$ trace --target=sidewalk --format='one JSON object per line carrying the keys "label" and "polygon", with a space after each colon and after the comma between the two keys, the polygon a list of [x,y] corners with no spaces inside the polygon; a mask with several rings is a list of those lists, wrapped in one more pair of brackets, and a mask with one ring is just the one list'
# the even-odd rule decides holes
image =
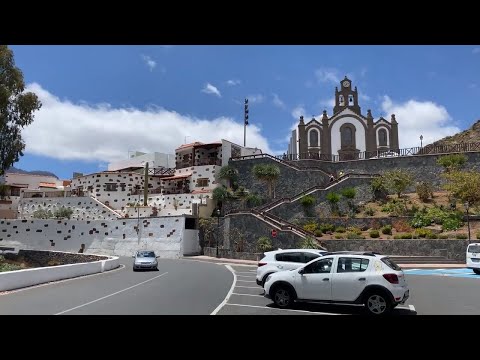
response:
{"label": "sidewalk", "polygon": [[[192,260],[220,263],[236,264],[241,265],[257,266],[258,261],[246,260],[235,259],[223,258],[218,258],[206,256],[200,255],[202,256],[193,256],[183,257],[183,259]],[[435,269],[458,268],[465,268],[467,264],[397,264],[404,269],[413,269],[430,268]]]}

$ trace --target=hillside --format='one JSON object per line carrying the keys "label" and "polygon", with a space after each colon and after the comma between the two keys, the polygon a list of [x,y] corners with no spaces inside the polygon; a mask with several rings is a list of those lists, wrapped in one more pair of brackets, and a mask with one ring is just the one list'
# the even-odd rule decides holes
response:
{"label": "hillside", "polygon": [[462,143],[474,143],[480,141],[480,120],[477,120],[470,128],[466,130],[451,136],[448,136],[431,144],[427,145],[428,146],[432,145],[437,146],[454,145]]}
{"label": "hillside", "polygon": [[12,167],[7,170],[6,169],[6,173],[13,173],[28,174],[37,175],[48,176],[52,176],[58,179],[58,177],[54,174],[50,172],[46,171],[34,170],[36,171],[27,171],[13,167]]}

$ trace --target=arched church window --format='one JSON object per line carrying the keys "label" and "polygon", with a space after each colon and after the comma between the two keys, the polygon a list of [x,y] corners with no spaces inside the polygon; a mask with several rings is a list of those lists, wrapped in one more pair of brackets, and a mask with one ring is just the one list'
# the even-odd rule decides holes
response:
{"label": "arched church window", "polygon": [[310,139],[309,139],[310,144],[308,144],[312,147],[318,147],[319,145],[319,134],[317,130],[313,129],[314,130],[311,130],[309,135]]}
{"label": "arched church window", "polygon": [[348,96],[349,106],[354,105],[354,96],[352,95],[350,95]]}
{"label": "arched church window", "polygon": [[344,106],[344,97],[345,96],[341,95],[339,97],[339,104],[340,106]]}
{"label": "arched church window", "polygon": [[342,148],[345,147],[349,147],[353,145],[354,145],[353,138],[353,132],[351,127],[349,126],[345,126],[347,127],[343,127],[341,131],[341,144]]}
{"label": "arched church window", "polygon": [[378,132],[378,138],[379,146],[387,146],[387,131],[384,129],[380,129]]}

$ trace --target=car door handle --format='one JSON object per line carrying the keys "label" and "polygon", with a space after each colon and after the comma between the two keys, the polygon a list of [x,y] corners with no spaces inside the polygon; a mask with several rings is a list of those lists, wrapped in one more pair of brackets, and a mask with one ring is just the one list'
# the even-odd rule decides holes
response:
{"label": "car door handle", "polygon": [[358,278],[358,281],[364,281],[367,279],[363,277],[362,278]]}
{"label": "car door handle", "polygon": [[329,281],[329,278],[324,278],[323,281]]}

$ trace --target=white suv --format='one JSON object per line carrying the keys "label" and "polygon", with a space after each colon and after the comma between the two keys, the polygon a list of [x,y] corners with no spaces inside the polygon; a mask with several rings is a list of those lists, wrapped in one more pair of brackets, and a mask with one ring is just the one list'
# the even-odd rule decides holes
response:
{"label": "white suv", "polygon": [[256,280],[257,284],[263,287],[266,279],[270,274],[281,271],[295,269],[323,255],[327,251],[314,249],[280,249],[275,251],[265,252],[263,257],[258,264]]}
{"label": "white suv", "polygon": [[277,306],[283,308],[289,307],[296,301],[356,304],[364,304],[369,313],[378,315],[387,313],[399,304],[403,304],[409,297],[409,291],[402,269],[392,261],[389,257],[370,252],[339,252],[337,253],[328,253],[295,270],[279,272],[268,276],[264,285],[265,297],[272,299]]}
{"label": "white suv", "polygon": [[475,274],[480,275],[480,243],[471,243],[473,244],[469,244],[467,248],[466,259],[467,268],[471,269],[473,270]]}

